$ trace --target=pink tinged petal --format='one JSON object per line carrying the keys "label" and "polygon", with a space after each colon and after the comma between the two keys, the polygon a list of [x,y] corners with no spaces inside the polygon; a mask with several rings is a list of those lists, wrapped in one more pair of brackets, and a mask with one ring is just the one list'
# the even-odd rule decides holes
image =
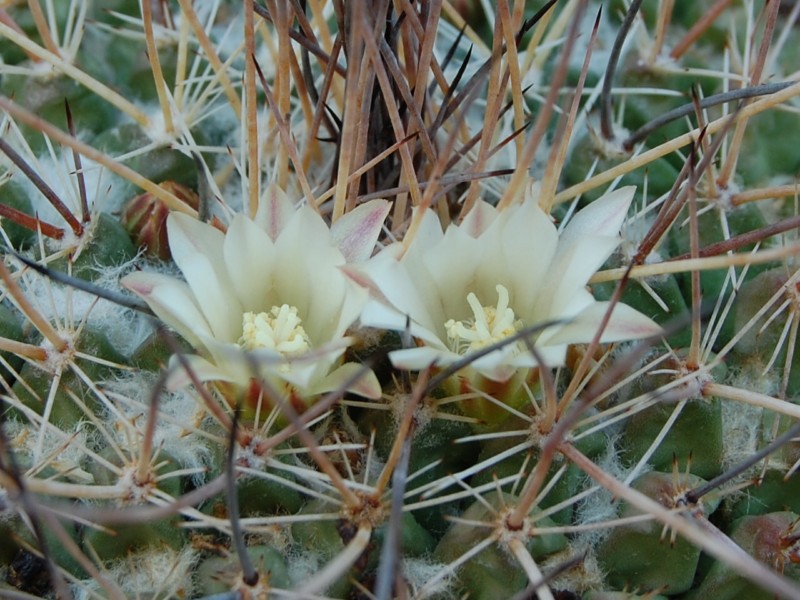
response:
{"label": "pink tinged petal", "polygon": [[345,363],[314,385],[311,391],[312,394],[321,394],[337,390],[352,393],[366,398],[375,400],[380,399],[382,392],[380,384],[374,372],[356,363]]}
{"label": "pink tinged petal", "polygon": [[294,204],[280,187],[275,184],[270,184],[263,193],[260,199],[255,219],[256,223],[267,233],[273,242],[277,240],[278,237],[285,228],[296,209]]}
{"label": "pink tinged petal", "polygon": [[459,227],[461,229],[471,236],[477,238],[485,231],[498,215],[497,208],[482,200],[478,200],[473,207],[463,220]]}
{"label": "pink tinged petal", "polygon": [[316,270],[311,273],[309,298],[303,316],[305,329],[309,336],[314,347],[331,342],[343,336],[347,328],[355,322],[368,298],[368,291],[356,285],[337,267],[333,267]]}
{"label": "pink tinged petal", "polygon": [[376,199],[358,206],[338,219],[331,227],[332,242],[337,246],[344,256],[347,262],[365,261],[371,256],[385,219],[389,212],[391,205],[386,199]]}
{"label": "pink tinged petal", "polygon": [[[603,333],[600,341],[604,343],[645,338],[662,334],[662,328],[646,316],[626,304],[617,304]],[[562,326],[547,340],[547,344],[555,344],[586,343],[592,340],[606,311],[609,306],[609,302],[595,302],[592,306],[588,307],[568,323]]]}
{"label": "pink tinged petal", "polygon": [[197,303],[188,285],[183,282],[161,274],[139,272],[130,274],[121,280],[121,285],[140,296],[163,322],[174,329],[195,348],[202,348],[201,336],[211,336],[211,330]]}
{"label": "pink tinged petal", "polygon": [[240,214],[235,216],[228,230],[224,244],[224,257],[230,279],[243,311],[261,312],[269,309],[268,302],[273,281],[273,271],[277,260],[275,247],[268,235],[246,216]]}
{"label": "pink tinged petal", "polygon": [[379,288],[372,279],[362,265],[356,265],[348,264],[340,267],[341,272],[350,280],[360,287],[367,290],[370,297],[380,301],[384,303],[388,303]]}

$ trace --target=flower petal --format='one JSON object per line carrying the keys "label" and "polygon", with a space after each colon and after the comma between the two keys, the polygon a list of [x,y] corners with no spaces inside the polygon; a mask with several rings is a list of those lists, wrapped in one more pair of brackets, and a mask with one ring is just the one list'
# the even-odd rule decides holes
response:
{"label": "flower petal", "polygon": [[189,371],[200,381],[225,381],[232,382],[234,381],[225,370],[219,368],[201,356],[195,355],[186,355],[185,358],[188,364],[189,370],[188,371],[179,364],[176,356],[171,357],[170,362],[170,374],[167,379],[166,388],[170,391],[174,391],[182,388],[192,383],[192,379],[189,375]]}
{"label": "flower petal", "polygon": [[223,249],[225,236],[216,228],[180,213],[171,213],[167,221],[169,241],[174,260],[181,270],[200,307],[216,338],[226,341],[235,341],[240,332],[242,309],[234,294],[223,256]]}
{"label": "flower petal", "polygon": [[195,297],[187,284],[172,277],[155,273],[137,272],[128,275],[120,281],[121,285],[140,296],[163,322],[174,329],[195,348],[202,347],[201,338],[205,336],[211,336],[211,329],[196,301]]}
{"label": "flower petal", "polygon": [[[360,315],[360,323],[365,326],[394,331],[404,331],[408,320],[407,315],[400,312],[385,303],[373,299],[368,301]],[[447,347],[435,331],[428,330],[412,319],[409,324],[411,335],[423,341],[427,344],[443,350]]]}
{"label": "flower petal", "polygon": [[167,220],[168,237],[171,251],[174,261],[185,275],[185,262],[199,254],[206,256],[216,273],[224,274],[226,268],[222,253],[225,235],[213,226],[181,213],[171,212]]}
{"label": "flower petal", "polygon": [[619,239],[606,236],[596,236],[590,235],[578,240],[563,249],[559,246],[558,252],[550,264],[548,272],[539,283],[546,292],[540,298],[536,306],[536,315],[541,319],[575,314],[563,310],[577,293],[583,290],[590,277],[599,269],[618,245]]}
{"label": "flower petal", "polygon": [[[426,304],[436,332],[440,337],[445,335],[444,324],[448,319],[463,320],[472,316],[467,300],[467,294],[475,289],[475,265],[480,262],[482,252],[486,251],[486,244],[469,235],[459,227],[450,226],[439,244],[425,256],[424,261],[431,286]],[[409,263],[408,268],[418,288],[424,286],[426,282],[416,275],[423,275],[423,270],[413,267]],[[479,298],[487,305],[494,298]],[[495,295],[493,285],[491,294]]]}
{"label": "flower petal", "polygon": [[269,235],[273,242],[276,241],[281,233],[285,228],[288,222],[295,212],[295,208],[294,204],[280,187],[273,183],[269,185],[263,193],[259,203],[255,218],[255,222]]}
{"label": "flower petal", "polygon": [[557,230],[548,217],[536,203],[529,200],[521,205],[513,206],[503,211],[480,241],[485,245],[487,255],[480,263],[479,270],[487,275],[502,269],[506,274],[500,281],[508,288],[512,307],[516,308],[519,315],[524,318],[539,296],[550,291],[542,283],[551,268],[551,262],[557,247],[558,237]]}
{"label": "flower petal", "polygon": [[370,369],[364,369],[363,365],[356,363],[345,363],[314,385],[311,391],[312,394],[321,394],[336,390],[341,390],[359,395],[363,397],[375,400],[380,399],[382,392],[380,384],[374,372]]}
{"label": "flower petal", "polygon": [[428,346],[422,346],[418,347],[393,351],[389,355],[392,364],[397,368],[416,371],[420,371],[434,365],[438,367],[446,367],[462,359],[463,357],[453,352]]}
{"label": "flower petal", "polygon": [[[626,304],[619,303],[615,307],[607,326],[602,335],[600,341],[606,343],[625,340],[640,339],[658,335],[664,330],[649,318]],[[583,311],[572,320],[559,328],[547,340],[548,345],[557,344],[586,343],[592,340],[609,306],[610,302],[595,302]]]}
{"label": "flower petal", "polygon": [[276,262],[276,253],[274,245],[267,234],[252,221],[243,215],[236,215],[228,229],[223,250],[229,276],[237,297],[240,301],[242,310],[258,312],[269,309],[270,291],[273,285],[273,269]]}
{"label": "flower petal", "polygon": [[614,236],[618,235],[636,191],[636,186],[627,186],[606,194],[588,205],[573,216],[560,236],[560,245],[567,245],[587,234]]}
{"label": "flower petal", "polygon": [[499,214],[497,208],[482,200],[478,200],[473,207],[465,217],[459,227],[472,237],[476,238],[483,234]]}
{"label": "flower petal", "polygon": [[372,254],[385,219],[389,212],[391,205],[386,199],[376,199],[360,205],[353,210],[340,217],[331,227],[331,234],[333,242],[340,250],[348,263],[367,260]]}
{"label": "flower petal", "polygon": [[[421,327],[435,335],[444,325],[435,318],[442,312],[433,305],[439,300],[432,279],[423,263],[418,263],[407,253],[402,262],[395,258],[401,248],[398,244],[387,248],[362,266],[359,270],[361,274],[369,279],[380,291],[383,299],[401,315],[409,315]],[[383,327],[386,325],[369,322],[372,318],[362,313],[362,322],[368,326]],[[406,262],[411,262],[416,279],[412,278]],[[398,323],[400,331],[406,327],[404,316]],[[385,313],[380,317],[387,317]]]}

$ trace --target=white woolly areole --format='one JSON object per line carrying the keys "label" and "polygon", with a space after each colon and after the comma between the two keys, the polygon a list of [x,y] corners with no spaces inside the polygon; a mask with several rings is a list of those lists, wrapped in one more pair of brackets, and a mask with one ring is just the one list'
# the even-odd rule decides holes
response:
{"label": "white woolly areole", "polygon": [[[104,576],[116,585],[123,593],[124,597],[137,598],[185,598],[192,597],[192,568],[198,559],[198,553],[188,545],[179,551],[167,547],[146,549],[119,560],[103,571]],[[88,600],[106,595],[99,583],[94,578],[78,582],[72,586],[72,592],[76,600]]]}

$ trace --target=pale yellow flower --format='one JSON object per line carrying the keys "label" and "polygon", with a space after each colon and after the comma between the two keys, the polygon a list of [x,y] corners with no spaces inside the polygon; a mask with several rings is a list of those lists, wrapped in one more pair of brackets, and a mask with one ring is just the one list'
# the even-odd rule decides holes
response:
{"label": "pale yellow flower", "polygon": [[[258,376],[266,378],[273,386],[306,402],[321,393],[342,387],[361,367],[353,363],[341,364],[341,357],[351,340],[345,334],[367,301],[367,291],[350,281],[340,269],[348,262],[365,261],[372,252],[389,206],[383,199],[364,204],[329,227],[318,213],[306,205],[295,208],[282,191],[272,188],[254,220],[237,213],[224,234],[213,226],[181,214],[171,213],[167,222],[171,253],[186,281],[155,273],[135,273],[124,278],[122,284],[143,298],[157,315],[191,344],[198,354],[189,358],[192,368],[202,381],[228,382],[245,389],[254,378],[253,361],[258,365]],[[370,398],[379,398],[381,389],[372,371],[348,386],[347,390]],[[189,381],[185,373],[179,371],[170,384],[177,387]],[[248,352],[255,361],[245,359]]]}
{"label": "pale yellow flower", "polygon": [[[619,232],[636,189],[628,186],[598,199],[573,217],[560,235],[531,193],[525,201],[500,211],[487,203],[479,202],[460,225],[450,225],[444,233],[435,214],[429,210],[423,217],[419,231],[404,253],[401,244],[390,245],[360,269],[351,269],[354,276],[372,284],[375,298],[362,313],[363,325],[403,331],[408,316],[412,333],[420,342],[419,346],[390,353],[395,367],[418,371],[434,364],[445,368],[474,352],[516,333],[523,328],[552,321],[558,321],[532,337],[537,350],[548,366],[564,365],[568,344],[589,342],[594,337],[609,303],[596,301],[586,286],[590,277],[599,269],[620,243]],[[537,367],[538,361],[520,340],[475,360],[467,371],[495,382],[506,382],[522,369]],[[600,340],[606,342],[636,339],[657,334],[661,329],[650,319],[625,304],[617,305]]]}

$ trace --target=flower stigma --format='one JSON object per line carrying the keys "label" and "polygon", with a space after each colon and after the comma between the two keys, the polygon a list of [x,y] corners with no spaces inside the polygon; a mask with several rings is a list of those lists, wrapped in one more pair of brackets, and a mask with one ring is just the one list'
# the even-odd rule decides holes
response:
{"label": "flower stigma", "polygon": [[[474,292],[470,292],[467,296],[467,301],[473,313],[474,318],[458,321],[451,319],[444,324],[447,334],[448,341],[452,350],[462,355],[469,351],[479,349],[498,342],[516,333],[522,328],[523,324],[521,320],[515,318],[514,312],[509,306],[509,293],[505,286],[498,284],[495,288],[498,294],[498,301],[496,307],[481,306]],[[517,346],[521,349],[518,341]]]}
{"label": "flower stigma", "polygon": [[286,357],[291,357],[301,355],[310,349],[310,342],[307,334],[304,329],[296,307],[284,304],[280,306],[273,306],[269,312],[245,312],[242,317],[242,334],[237,343],[246,350],[274,349]]}

